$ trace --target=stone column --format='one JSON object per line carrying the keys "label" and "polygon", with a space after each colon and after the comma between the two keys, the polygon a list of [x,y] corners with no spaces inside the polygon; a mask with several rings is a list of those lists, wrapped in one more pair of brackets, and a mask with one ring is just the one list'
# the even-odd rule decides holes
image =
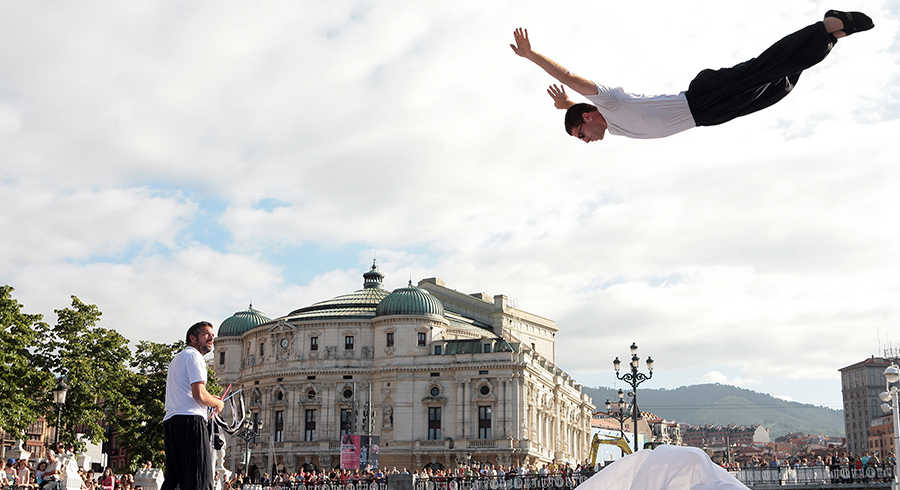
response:
{"label": "stone column", "polygon": [[336,425],[334,419],[339,415],[335,412],[337,409],[335,403],[334,395],[336,387],[332,385],[327,385],[323,387],[324,393],[322,394],[325,409],[325,421],[324,434],[326,439],[331,440],[340,440],[339,435],[339,429],[335,427]]}
{"label": "stone column", "polygon": [[539,407],[535,407],[535,425],[537,429],[537,442],[542,445],[544,445],[544,435],[545,431],[543,425],[544,424],[542,412]]}
{"label": "stone column", "polygon": [[580,454],[580,431],[574,427],[574,424],[571,429],[571,442],[572,440],[571,449],[571,454],[573,458],[577,461],[581,461]]}
{"label": "stone column", "polygon": [[510,438],[517,439],[522,439],[521,433],[521,407],[522,401],[518,395],[519,391],[518,378],[514,377],[511,383],[511,397],[513,402],[511,418],[512,433]]}
{"label": "stone column", "polygon": [[507,397],[507,383],[505,380],[500,382],[501,388],[501,398],[498,412],[500,425],[500,434],[502,438],[507,438],[507,422],[508,418],[507,413],[508,402]]}
{"label": "stone column", "polygon": [[469,432],[467,429],[467,425],[469,417],[467,415],[470,409],[469,404],[469,388],[470,383],[467,381],[463,383],[463,398],[462,421],[462,438],[466,440],[469,436]]}
{"label": "stone column", "polygon": [[457,382],[457,398],[456,402],[457,407],[456,420],[456,438],[462,441],[465,437],[464,422],[465,418],[464,415],[466,407],[465,402],[465,390],[463,382]]}
{"label": "stone column", "polygon": [[533,409],[530,404],[526,406],[526,433],[522,435],[522,439],[526,438],[531,439],[530,434],[530,430],[536,427],[534,424],[533,413]]}
{"label": "stone column", "polygon": [[551,446],[554,452],[558,450],[559,442],[559,431],[560,429],[559,424],[558,415],[555,410],[550,415],[550,434],[552,439]]}
{"label": "stone column", "polygon": [[553,431],[556,438],[554,446],[554,451],[560,451],[562,447],[563,423],[560,411],[560,404],[558,394],[554,398],[554,403],[555,407],[554,412],[554,429]]}

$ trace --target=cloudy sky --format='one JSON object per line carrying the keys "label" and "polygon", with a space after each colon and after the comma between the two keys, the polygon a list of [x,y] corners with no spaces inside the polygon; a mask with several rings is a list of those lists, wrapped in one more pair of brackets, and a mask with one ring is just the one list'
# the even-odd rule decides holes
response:
{"label": "cloudy sky", "polygon": [[553,80],[509,49],[514,27],[528,27],[534,48],[587,78],[641,94],[681,92],[700,68],[728,66],[755,56],[775,40],[818,19],[833,5],[820,2],[583,2],[562,9],[545,2],[124,2],[47,4],[4,1],[0,19],[0,266],[0,284],[10,284],[27,311],[49,315],[73,294],[102,307],[105,324],[136,340],[173,341],[198,318],[218,322],[250,303],[272,316],[359,288],[374,255],[390,289],[436,275],[456,290],[508,295],[520,307],[559,322],[558,363],[586,385],[615,385],[610,362],[634,341],[658,364],[653,388],[714,381],[840,408],[839,368],[878,352],[880,344],[899,343],[900,178],[897,138],[900,128],[900,3],[874,0],[847,3],[872,15],[877,29],[841,40],[826,61],[804,73],[795,91],[775,107],[730,123],[651,141],[614,137],[587,145],[563,134],[562,116],[544,91]]}

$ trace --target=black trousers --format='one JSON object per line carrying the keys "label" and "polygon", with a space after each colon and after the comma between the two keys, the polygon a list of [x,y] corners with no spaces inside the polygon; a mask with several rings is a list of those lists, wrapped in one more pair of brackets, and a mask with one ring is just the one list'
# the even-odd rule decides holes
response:
{"label": "black trousers", "polygon": [[717,125],[738,117],[752,113],[775,104],[789,93],[797,82],[802,71],[822,61],[831,50],[836,40],[825,28],[823,22],[817,22],[785,37],[774,44],[757,57],[731,67],[716,70],[704,69],[693,79],[686,94],[689,106],[697,126]]}
{"label": "black trousers", "polygon": [[177,487],[183,490],[212,490],[212,457],[208,423],[204,417],[193,415],[177,415],[170,418],[163,423],[166,464],[164,479],[161,490],[173,490]]}

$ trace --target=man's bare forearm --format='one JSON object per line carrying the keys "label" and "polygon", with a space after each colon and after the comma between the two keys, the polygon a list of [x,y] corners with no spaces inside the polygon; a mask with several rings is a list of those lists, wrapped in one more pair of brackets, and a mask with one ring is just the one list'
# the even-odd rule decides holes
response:
{"label": "man's bare forearm", "polygon": [[596,85],[591,81],[585,79],[573,74],[566,68],[549,58],[532,50],[527,57],[527,58],[543,69],[554,78],[578,92],[584,95],[593,95],[597,93]]}
{"label": "man's bare forearm", "polygon": [[199,403],[208,407],[219,408],[222,403],[219,398],[208,392],[204,383],[200,382],[192,384],[192,397]]}

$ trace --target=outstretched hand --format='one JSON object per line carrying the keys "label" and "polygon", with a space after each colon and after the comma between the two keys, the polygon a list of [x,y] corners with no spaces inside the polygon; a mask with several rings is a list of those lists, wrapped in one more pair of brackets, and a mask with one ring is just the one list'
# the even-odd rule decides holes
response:
{"label": "outstretched hand", "polygon": [[568,99],[564,86],[554,84],[549,86],[547,92],[553,100],[555,108],[566,110],[575,103]]}
{"label": "outstretched hand", "polygon": [[527,58],[529,58],[532,52],[527,29],[519,28],[515,29],[514,36],[515,44],[510,44],[510,46],[516,55]]}

